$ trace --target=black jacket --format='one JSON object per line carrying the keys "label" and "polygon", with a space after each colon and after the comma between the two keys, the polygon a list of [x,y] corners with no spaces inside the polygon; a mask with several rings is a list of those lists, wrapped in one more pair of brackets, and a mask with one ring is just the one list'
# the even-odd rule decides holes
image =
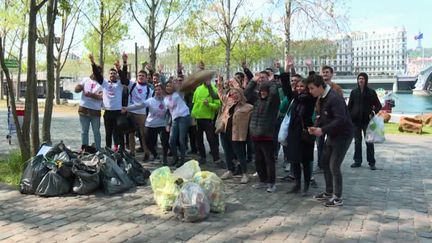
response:
{"label": "black jacket", "polygon": [[381,110],[382,106],[379,100],[375,91],[366,85],[362,93],[359,87],[351,91],[348,105],[348,109],[351,115],[352,121],[355,125],[362,126],[366,125],[369,123],[371,115],[373,115],[373,110],[376,114]]}
{"label": "black jacket", "polygon": [[333,138],[340,137],[353,138],[353,126],[349,112],[346,105],[343,97],[338,93],[331,88],[325,97],[319,99],[320,110],[317,118],[318,126],[321,127],[323,133]]}

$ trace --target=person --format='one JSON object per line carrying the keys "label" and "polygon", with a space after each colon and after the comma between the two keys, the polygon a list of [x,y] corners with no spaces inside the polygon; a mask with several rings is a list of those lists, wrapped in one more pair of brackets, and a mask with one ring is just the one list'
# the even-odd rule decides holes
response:
{"label": "person", "polygon": [[[334,76],[334,71],[332,67],[325,65],[321,68],[321,74],[324,81],[328,86],[339,94],[343,97],[343,89],[337,84],[333,82],[332,83],[333,74]],[[321,157],[323,149],[324,142],[325,136],[324,136],[317,137],[316,143],[317,145],[317,157],[318,164],[317,162],[318,169],[317,167],[317,172],[321,172],[322,168],[321,161]],[[316,104],[316,113],[319,113],[320,106],[319,97]],[[313,75],[313,71],[310,69],[310,65],[308,65],[309,70]]]}
{"label": "person", "polygon": [[206,153],[204,145],[203,136],[204,131],[205,133],[210,147],[210,151],[212,154],[213,160],[216,164],[220,162],[218,141],[217,140],[218,138],[215,133],[215,129],[214,120],[219,109],[221,105],[219,98],[215,99],[212,93],[217,94],[217,90],[215,86],[211,84],[211,80],[209,77],[205,82],[198,86],[194,92],[193,99],[192,117],[196,120],[197,128],[197,132],[196,136],[198,148],[198,150],[200,157],[199,161],[201,165],[206,163]]}
{"label": "person", "polygon": [[124,141],[121,137],[121,133],[117,125],[117,118],[121,115],[122,105],[122,101],[123,85],[118,79],[118,74],[115,68],[111,68],[109,71],[109,80],[104,79],[101,72],[101,68],[96,65],[92,54],[90,54],[89,57],[92,67],[92,71],[96,81],[101,85],[102,89],[103,106],[105,110],[104,115],[104,122],[106,137],[105,136],[106,147],[111,148],[113,138],[115,143],[114,149],[116,152],[119,148],[124,150]]}
{"label": "person", "polygon": [[91,124],[92,128],[96,150],[101,150],[101,145],[100,122],[102,102],[102,88],[99,83],[94,80],[95,79],[93,75],[91,75],[90,78],[83,79],[75,88],[76,93],[82,92],[80,103],[78,110],[80,120],[81,128],[81,141],[82,147],[89,146],[89,130]]}
{"label": "person", "polygon": [[[132,81],[123,75],[127,73],[127,64],[128,56],[125,54],[122,55],[123,61],[123,69],[120,76],[123,82],[128,88],[128,106],[135,104],[139,104],[144,102],[153,96],[153,91],[150,87],[147,82],[147,72],[143,70],[139,70],[137,82]],[[147,146],[144,138],[146,137],[145,129],[145,125],[147,117],[147,107],[143,107],[140,109],[134,109],[128,113],[136,128],[139,132],[141,137],[142,142],[141,146],[145,152],[143,161],[147,161],[149,159],[150,151]],[[130,153],[135,156],[135,132],[128,134],[129,145]]]}
{"label": "person", "polygon": [[223,90],[223,85],[220,80],[218,83],[218,93],[222,103],[222,108],[220,113],[222,125],[221,134],[221,140],[224,151],[227,170],[221,177],[222,180],[232,178],[235,171],[235,166],[233,162],[234,156],[240,163],[241,173],[242,177],[240,183],[245,184],[249,182],[249,179],[247,173],[246,148],[246,143],[248,132],[250,118],[253,107],[251,104],[246,103],[246,99],[244,96],[244,91],[240,88],[230,88],[226,95]]}
{"label": "person", "polygon": [[[280,102],[279,96],[277,90],[277,86],[269,81],[269,74],[265,71],[261,71],[259,74],[259,78],[255,76],[255,80],[250,81],[245,91],[245,96],[252,98],[247,101],[252,102],[254,107],[251,117],[249,128],[251,139],[255,146],[255,162],[257,173],[259,177],[260,183],[254,186],[256,188],[267,188],[266,191],[271,193],[276,191],[275,179],[274,136],[277,120],[278,110]],[[255,98],[255,89],[259,82],[259,85],[257,98]]]}
{"label": "person", "polygon": [[[170,136],[169,141],[171,152],[173,156],[173,165],[179,167],[183,165],[185,161],[186,149],[186,138],[189,128],[191,124],[191,119],[189,109],[181,95],[176,89],[172,82],[168,82],[166,85],[166,96],[164,99],[164,104],[167,108],[171,117],[170,121],[167,125],[167,131],[170,131]],[[180,146],[180,158],[178,155],[177,149],[178,143]]]}
{"label": "person", "polygon": [[313,97],[319,98],[320,111],[317,115],[316,125],[308,128],[310,135],[320,136],[327,135],[324,144],[324,148],[321,160],[321,165],[323,168],[326,187],[325,192],[319,194],[313,197],[321,201],[325,201],[324,206],[339,206],[343,205],[342,194],[342,181],[341,165],[352,140],[353,136],[353,127],[349,113],[344,98],[323,81],[323,77],[316,75],[312,75],[307,78],[307,86],[310,92]]}
{"label": "person", "polygon": [[[356,168],[361,166],[362,162],[362,131],[365,135],[367,127],[372,116],[377,113],[381,110],[382,106],[375,91],[368,87],[368,75],[363,72],[357,75],[357,81],[358,87],[352,90],[350,94],[348,105],[348,109],[350,112],[353,124],[354,124],[354,135],[355,143],[354,162],[351,166],[352,168]],[[375,162],[376,163],[374,152],[374,143],[366,143],[366,151],[367,159],[369,166],[371,170],[376,170]]]}
{"label": "person", "polygon": [[152,154],[155,161],[159,158],[157,152],[157,139],[159,134],[161,142],[162,148],[162,161],[163,165],[167,165],[167,155],[169,147],[168,143],[168,139],[169,135],[166,130],[166,118],[167,108],[164,103],[163,89],[161,84],[155,84],[154,97],[147,99],[143,102],[131,104],[126,108],[124,108],[122,112],[131,112],[135,110],[148,109],[148,113],[147,117],[145,121],[146,137],[145,141],[147,142],[149,150]]}
{"label": "person", "polygon": [[300,192],[301,186],[301,168],[303,168],[304,181],[304,185],[302,193],[302,196],[306,196],[308,192],[312,174],[312,165],[314,149],[314,143],[315,137],[303,133],[307,131],[307,127],[311,127],[313,124],[312,120],[316,99],[311,96],[306,86],[306,81],[302,79],[296,83],[296,91],[289,109],[290,115],[290,121],[288,131],[287,144],[289,145],[287,148],[287,158],[292,164],[292,170],[295,180],[295,184],[288,193],[296,193]]}

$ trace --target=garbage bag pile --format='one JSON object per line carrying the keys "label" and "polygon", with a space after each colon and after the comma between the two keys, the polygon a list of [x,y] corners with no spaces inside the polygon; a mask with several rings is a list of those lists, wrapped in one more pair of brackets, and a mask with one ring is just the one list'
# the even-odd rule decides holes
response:
{"label": "garbage bag pile", "polygon": [[197,161],[193,160],[187,162],[181,167],[172,172],[169,167],[161,167],[152,172],[150,176],[150,181],[156,203],[163,211],[172,211],[179,220],[190,222],[196,222],[201,221],[207,218],[210,212],[221,213],[225,212],[225,204],[224,185],[221,179],[215,174],[211,172],[201,170]]}
{"label": "garbage bag pile", "polygon": [[135,158],[125,151],[114,152],[108,149],[91,154],[87,153],[79,154],[68,149],[63,143],[60,143],[51,148],[45,153],[39,153],[27,162],[20,181],[19,191],[24,194],[33,194],[46,197],[63,195],[71,192],[82,195],[89,194],[99,189],[103,190],[105,194],[110,195],[126,191],[135,186],[145,185],[151,173],[141,165]]}

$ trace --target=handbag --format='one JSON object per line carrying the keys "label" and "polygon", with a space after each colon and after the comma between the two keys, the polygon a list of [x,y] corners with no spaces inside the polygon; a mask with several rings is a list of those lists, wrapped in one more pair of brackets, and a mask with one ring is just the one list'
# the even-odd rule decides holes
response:
{"label": "handbag", "polygon": [[291,117],[291,110],[293,102],[292,100],[285,115],[280,127],[278,134],[278,141],[281,145],[286,146],[288,145],[287,141],[288,133]]}

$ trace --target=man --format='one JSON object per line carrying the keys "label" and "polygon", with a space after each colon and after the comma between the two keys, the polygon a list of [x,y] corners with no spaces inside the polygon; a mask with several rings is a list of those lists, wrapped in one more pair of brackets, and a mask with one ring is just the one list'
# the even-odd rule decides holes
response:
{"label": "man", "polygon": [[[144,103],[145,101],[153,96],[153,90],[149,86],[147,82],[147,73],[143,70],[139,71],[138,78],[136,82],[131,81],[123,75],[127,73],[127,64],[128,56],[125,54],[123,54],[123,68],[121,78],[123,83],[128,87],[129,92],[129,99],[128,106]],[[129,115],[134,123],[136,128],[139,132],[142,139],[142,143],[141,145],[145,153],[144,157],[144,161],[149,159],[150,152],[147,146],[144,138],[146,138],[145,131],[145,124],[147,116],[147,107],[143,107],[130,112],[129,111]],[[129,146],[130,152],[133,156],[135,153],[135,132],[129,134]]]}
{"label": "man", "polygon": [[101,149],[100,119],[101,114],[102,100],[102,87],[94,80],[94,76],[92,74],[89,79],[85,79],[80,82],[75,88],[76,93],[82,92],[82,94],[78,111],[80,119],[81,129],[81,133],[82,149],[85,145],[89,146],[89,129],[91,124],[93,132],[95,145],[97,150]]}
{"label": "man", "polygon": [[353,134],[353,128],[350,116],[344,100],[337,92],[324,82],[323,77],[316,75],[312,75],[307,78],[307,85],[312,96],[319,97],[320,109],[317,115],[317,126],[308,128],[309,133],[319,137],[325,134],[327,135],[324,145],[323,153],[321,159],[321,165],[324,171],[326,190],[322,193],[315,196],[315,199],[325,201],[325,206],[339,206],[343,205],[342,196],[342,182],[341,165],[352,140]]}
{"label": "man", "polygon": [[[332,81],[334,71],[332,67],[326,65],[321,68],[321,74],[324,81],[328,86],[339,94],[343,97],[343,91],[341,87]],[[321,162],[321,158],[325,136],[320,136],[322,137],[317,137],[316,144],[317,142],[317,155],[318,167],[321,171],[322,167]],[[319,113],[320,105],[319,98],[317,99],[316,108],[316,113]]]}
{"label": "man", "polygon": [[217,88],[211,84],[211,79],[207,79],[204,83],[197,87],[193,95],[193,100],[192,117],[196,120],[197,128],[197,132],[196,137],[197,141],[198,151],[200,155],[200,163],[202,164],[206,163],[206,153],[204,145],[203,137],[203,133],[206,133],[207,140],[209,144],[213,159],[215,163],[220,163],[218,140],[217,142],[218,137],[215,133],[215,129],[214,120],[221,105],[220,100],[215,98],[211,93],[217,93]]}
{"label": "man", "polygon": [[95,63],[94,58],[92,54],[90,54],[89,57],[92,67],[93,75],[96,81],[101,85],[102,89],[102,94],[103,106],[105,110],[104,115],[104,123],[106,135],[106,147],[111,148],[112,142],[113,137],[114,139],[114,149],[116,152],[119,148],[124,150],[124,141],[121,137],[121,133],[117,126],[117,118],[121,115],[122,105],[122,97],[123,87],[122,83],[118,81],[118,74],[115,68],[111,68],[109,71],[109,80],[105,80],[102,75],[101,70]]}
{"label": "man", "polygon": [[[278,112],[280,101],[277,89],[277,85],[274,82],[270,82],[268,72],[264,71],[259,73],[259,77],[250,81],[245,91],[245,96],[252,98],[247,101],[255,106],[252,112],[249,128],[250,135],[255,147],[255,162],[257,173],[261,182],[254,187],[256,188],[267,188],[266,191],[272,193],[276,191],[275,180],[275,159],[274,155],[275,145],[274,137],[277,121]],[[258,90],[259,90],[257,99],[255,101],[255,89],[258,84],[259,86]]]}
{"label": "man", "polygon": [[[361,166],[362,160],[362,131],[364,135],[367,127],[372,116],[374,116],[374,111],[376,115],[380,111],[382,106],[377,96],[376,92],[372,89],[368,87],[368,75],[365,73],[360,73],[357,78],[358,87],[351,91],[348,106],[354,126],[355,149],[354,156],[354,163],[350,166],[353,168],[357,168]],[[374,143],[366,143],[366,147],[367,161],[369,162],[369,166],[371,170],[376,170],[375,164],[374,149]]]}

